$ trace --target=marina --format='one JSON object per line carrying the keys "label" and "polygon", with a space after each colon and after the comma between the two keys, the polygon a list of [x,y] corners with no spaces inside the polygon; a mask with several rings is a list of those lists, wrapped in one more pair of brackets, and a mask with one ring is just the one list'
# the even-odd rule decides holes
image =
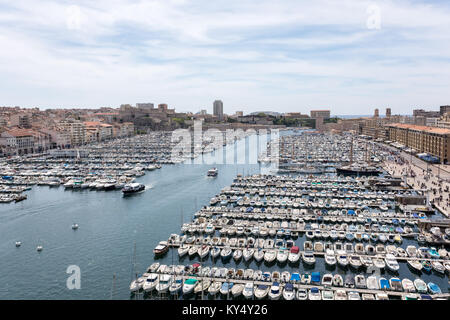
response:
{"label": "marina", "polygon": [[[168,251],[177,250],[178,261],[195,260],[193,264],[167,265],[154,262],[140,278],[143,282],[147,276],[163,271],[171,277],[169,282],[177,279],[182,288],[186,285],[193,289],[183,290],[182,298],[191,299],[192,292],[201,294],[214,283],[223,290],[219,298],[239,298],[246,287],[257,298],[279,299],[282,295],[287,300],[298,298],[333,300],[399,299],[447,299],[450,295],[433,282],[423,285],[422,272],[446,278],[450,270],[450,257],[446,249],[449,245],[450,225],[447,221],[434,229],[441,242],[439,249],[424,245],[437,243],[418,226],[425,221],[443,216],[429,208],[425,210],[411,210],[398,199],[422,199],[423,195],[389,175],[381,166],[375,167],[376,175],[353,166],[353,149],[351,145],[349,158],[333,158],[338,160],[327,167],[334,169],[337,175],[322,170],[307,172],[289,169],[290,175],[264,175],[243,176],[238,174],[231,185],[212,198],[209,204],[195,213],[193,222],[182,224],[181,234],[172,234],[167,241],[160,242]],[[337,270],[346,272],[345,281],[327,282],[326,277],[333,279],[334,275],[327,273],[321,281],[320,272],[315,270],[317,261],[328,270]],[[295,151],[288,157],[284,157],[281,151],[280,163],[296,163]],[[369,157],[367,147],[359,149],[364,156],[358,161],[374,161],[374,156]],[[217,299],[217,290],[213,290],[206,295],[208,299]],[[344,167],[342,163],[350,163],[351,173],[339,169]],[[402,280],[397,277],[401,268],[408,276]],[[317,143],[322,145],[324,137],[312,135]],[[319,155],[326,158],[330,155],[319,148]],[[178,292],[163,298],[180,298]],[[156,298],[150,289],[143,295]],[[139,295],[139,290],[133,290],[133,296]],[[376,154],[382,159],[387,154]],[[322,160],[316,156],[313,161]],[[239,286],[234,293],[233,286]],[[256,268],[248,268],[256,263]],[[282,268],[279,272],[273,268]],[[287,135],[286,140],[293,138]]]}
{"label": "marina", "polygon": [[[15,297],[33,298],[27,289],[29,282],[21,283],[20,274],[42,264],[36,284],[46,289],[52,283],[65,281],[64,266],[70,264],[69,256],[76,257],[84,271],[85,287],[78,292],[58,291],[62,297],[71,299],[79,297],[133,299],[350,299],[447,299],[450,262],[448,239],[450,227],[442,214],[430,207],[411,207],[407,201],[425,197],[420,191],[405,185],[401,179],[391,176],[379,166],[380,174],[375,176],[339,174],[335,169],[348,164],[350,157],[345,157],[329,166],[327,172],[280,172],[263,161],[253,164],[190,164],[188,159],[169,165],[154,159],[147,163],[144,158],[138,163],[120,170],[116,164],[107,165],[101,160],[94,182],[100,180],[112,171],[117,182],[123,172],[145,172],[145,175],[128,175],[123,186],[137,190],[126,197],[113,192],[95,192],[90,188],[56,188],[38,183],[24,193],[28,195],[27,201],[0,206],[3,223],[1,253],[24,267],[13,271],[4,261],[1,266],[16,281],[7,283],[0,296],[15,292]],[[5,175],[22,172],[17,166],[28,166],[26,173],[38,169],[40,174],[48,168],[35,168],[42,159],[38,158],[9,164]],[[70,160],[68,175],[51,177],[71,180],[97,161],[83,163],[76,158]],[[368,147],[361,141],[353,156],[360,161],[372,158],[366,150],[373,149],[372,154],[376,154],[375,146]],[[245,153],[251,136],[223,147],[225,151],[232,148]],[[14,225],[24,226],[24,221],[33,228],[29,236],[5,227]],[[14,175],[16,181],[39,181],[43,174],[35,175]],[[42,237],[48,228],[41,218],[56,226],[55,233]],[[285,131],[281,136],[300,137],[310,133]],[[16,216],[5,208],[18,205],[23,216]],[[332,138],[313,134],[317,144]],[[204,160],[211,160],[215,156],[213,151],[199,156]],[[292,151],[280,163],[293,164]],[[60,167],[67,159],[46,159]],[[161,165],[160,170],[146,170],[151,165]],[[311,156],[315,146],[308,140]],[[53,280],[49,273],[56,274],[59,267],[59,275]],[[380,160],[390,155],[380,152]],[[133,241],[137,247],[132,258]],[[48,209],[64,206],[64,210]],[[313,163],[298,168],[313,167]],[[41,250],[36,258],[37,246]],[[138,191],[144,185],[146,190]]]}

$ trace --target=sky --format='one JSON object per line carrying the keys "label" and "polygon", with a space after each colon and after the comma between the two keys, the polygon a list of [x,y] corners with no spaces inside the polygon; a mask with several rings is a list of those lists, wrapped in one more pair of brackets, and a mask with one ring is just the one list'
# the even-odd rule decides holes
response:
{"label": "sky", "polygon": [[76,0],[0,0],[0,106],[13,106],[51,108],[88,108],[109,107],[146,102],[165,103],[179,112],[206,109],[211,113],[214,99],[223,100],[225,113],[267,111],[308,113],[313,109],[330,109],[332,114],[372,114],[376,107],[382,113],[389,106],[394,114],[411,114],[414,107],[435,110],[450,103],[450,0],[425,1],[415,0],[377,1],[351,0],[257,0],[98,0],[94,1]]}

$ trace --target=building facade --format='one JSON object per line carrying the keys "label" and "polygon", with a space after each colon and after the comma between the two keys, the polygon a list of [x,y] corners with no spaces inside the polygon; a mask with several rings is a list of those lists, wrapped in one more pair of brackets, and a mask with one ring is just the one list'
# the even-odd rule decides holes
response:
{"label": "building facade", "polygon": [[325,119],[330,118],[330,110],[311,110],[310,112],[311,118],[323,118]]}
{"label": "building facade", "polygon": [[215,100],[213,104],[213,115],[217,117],[220,121],[223,120],[223,102],[220,100]]}
{"label": "building facade", "polygon": [[450,159],[450,129],[422,126],[407,124],[396,123],[387,125],[389,133],[389,140],[400,143],[407,147],[414,149],[418,153],[427,153],[433,156],[438,157],[440,162],[447,164]]}
{"label": "building facade", "polygon": [[13,129],[3,132],[0,136],[0,143],[3,152],[3,156],[8,156],[23,155],[32,154],[34,151],[34,138],[33,134],[30,130],[22,129]]}
{"label": "building facade", "polygon": [[86,127],[84,123],[80,121],[76,120],[64,120],[60,122],[59,122],[58,126],[60,130],[70,135],[71,145],[72,146],[82,145],[85,144],[86,140],[85,141],[86,133]]}

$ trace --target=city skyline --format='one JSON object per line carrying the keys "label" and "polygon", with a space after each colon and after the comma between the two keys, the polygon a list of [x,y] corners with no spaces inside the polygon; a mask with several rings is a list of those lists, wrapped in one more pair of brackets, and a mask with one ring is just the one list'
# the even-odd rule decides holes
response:
{"label": "city skyline", "polygon": [[162,101],[182,112],[211,108],[211,102],[220,98],[224,103],[224,113],[231,114],[241,110],[247,113],[263,110],[307,113],[312,109],[331,109],[334,115],[371,114],[375,108],[382,110],[389,106],[395,114],[407,114],[415,107],[433,110],[449,102],[450,60],[448,54],[450,5],[443,1],[347,1],[343,3],[320,1],[306,5],[297,1],[285,1],[281,4],[267,0],[258,3],[227,1],[227,8],[202,1],[193,4],[187,1],[117,1],[112,4],[103,2],[69,1],[59,2],[44,0],[38,4],[28,1],[17,3],[0,2],[0,45],[7,49],[0,52],[2,78],[0,87],[1,105],[47,108],[86,108],[115,107],[136,101]]}

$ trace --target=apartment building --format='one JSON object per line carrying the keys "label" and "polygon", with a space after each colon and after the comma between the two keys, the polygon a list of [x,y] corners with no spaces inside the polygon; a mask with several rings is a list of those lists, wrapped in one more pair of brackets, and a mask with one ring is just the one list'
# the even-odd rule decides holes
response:
{"label": "apartment building", "polygon": [[69,134],[71,142],[70,141],[71,146],[74,146],[81,145],[85,144],[86,128],[85,124],[83,122],[76,120],[64,120],[58,123],[58,127],[60,130],[65,132]]}
{"label": "apartment building", "polygon": [[389,140],[397,142],[415,150],[417,153],[427,153],[433,156],[438,157],[440,162],[446,164],[450,159],[450,129],[414,125],[408,124],[395,123],[386,125],[389,132]]}
{"label": "apartment building", "polygon": [[330,118],[330,110],[311,110],[310,113],[311,118],[323,118],[325,119]]}
{"label": "apartment building", "polygon": [[29,130],[25,129],[17,128],[5,131],[0,135],[0,143],[3,155],[3,156],[7,156],[24,155],[33,153],[34,149],[34,137],[33,133]]}

